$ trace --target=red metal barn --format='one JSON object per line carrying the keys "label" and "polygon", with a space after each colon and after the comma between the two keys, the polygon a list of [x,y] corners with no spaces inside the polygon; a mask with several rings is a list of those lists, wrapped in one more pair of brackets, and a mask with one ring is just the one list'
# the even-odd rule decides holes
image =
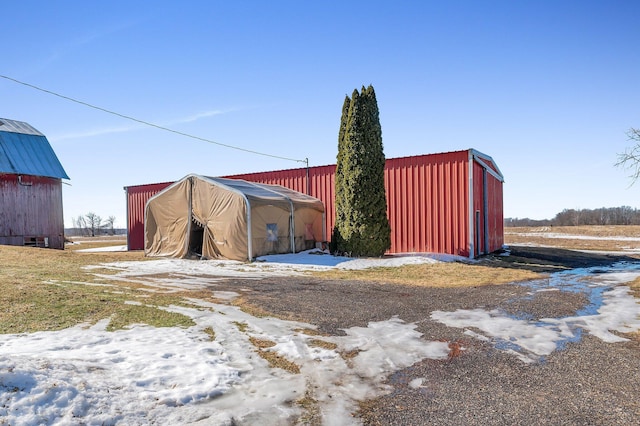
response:
{"label": "red metal barn", "polygon": [[127,207],[127,244],[129,250],[144,250],[144,213],[146,204],[149,199],[173,183],[173,182],[160,183],[125,187]]}
{"label": "red metal barn", "polygon": [[[392,245],[388,253],[428,252],[459,255],[466,257],[473,257],[499,250],[503,244],[503,177],[497,165],[491,157],[472,149],[460,151],[387,159],[385,166],[385,181],[389,219],[392,231]],[[335,222],[334,190],[335,186],[335,165],[226,176],[255,182],[281,185],[320,199],[325,204],[326,220],[325,235],[330,236]],[[131,242],[138,241],[143,236],[131,234],[132,227],[131,218],[135,211],[144,211],[144,204],[131,206],[132,195],[152,189],[153,185],[133,187],[133,194],[128,193],[130,237],[130,249],[143,249],[143,242],[135,247]],[[143,226],[143,217],[135,226]]]}
{"label": "red metal barn", "polygon": [[0,245],[34,246],[64,249],[64,227],[62,193],[62,179],[69,179],[45,136],[27,123],[0,118]]}

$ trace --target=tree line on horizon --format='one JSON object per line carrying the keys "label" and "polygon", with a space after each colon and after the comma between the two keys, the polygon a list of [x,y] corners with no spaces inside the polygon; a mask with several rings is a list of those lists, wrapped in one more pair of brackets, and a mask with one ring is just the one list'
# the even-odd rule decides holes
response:
{"label": "tree line on horizon", "polygon": [[505,227],[537,226],[568,226],[591,225],[640,225],[640,210],[629,206],[620,206],[620,207],[589,209],[566,209],[556,214],[554,218],[540,220],[525,218],[505,218],[504,223]]}
{"label": "tree line on horizon", "polygon": [[89,212],[83,216],[73,217],[72,220],[72,228],[65,229],[65,234],[68,236],[89,236],[93,237],[97,235],[114,235],[117,233],[114,225],[116,219],[115,216],[110,216],[106,219],[101,218],[100,216],[92,212]]}

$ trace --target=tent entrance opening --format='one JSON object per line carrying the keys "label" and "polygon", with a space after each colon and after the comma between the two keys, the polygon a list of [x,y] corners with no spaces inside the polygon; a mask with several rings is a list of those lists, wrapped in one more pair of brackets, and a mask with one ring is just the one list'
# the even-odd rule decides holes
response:
{"label": "tent entrance opening", "polygon": [[191,229],[189,239],[189,252],[194,254],[198,256],[202,256],[203,248],[204,227],[196,219],[192,219]]}

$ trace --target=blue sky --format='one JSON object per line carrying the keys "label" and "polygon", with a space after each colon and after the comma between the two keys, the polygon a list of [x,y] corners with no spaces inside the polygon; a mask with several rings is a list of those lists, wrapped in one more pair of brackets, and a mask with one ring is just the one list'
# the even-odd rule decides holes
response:
{"label": "blue sky", "polygon": [[[504,174],[504,217],[550,218],[565,208],[639,207],[640,183],[631,187],[627,171],[614,167],[618,154],[631,144],[625,133],[632,127],[640,127],[640,29],[637,24],[640,1],[324,1],[212,1],[27,1],[3,3],[2,47],[0,74],[123,114],[220,143],[290,159],[309,159],[310,165],[335,164],[339,120],[344,97],[363,85],[373,84],[378,100],[385,153],[388,158],[473,148],[493,157]],[[86,107],[0,78],[0,117],[26,121],[46,135],[71,179],[63,188],[65,223],[89,212],[116,217],[116,226],[126,227],[125,186],[177,180],[190,173],[221,175],[302,167],[302,163],[253,154],[180,136]]]}

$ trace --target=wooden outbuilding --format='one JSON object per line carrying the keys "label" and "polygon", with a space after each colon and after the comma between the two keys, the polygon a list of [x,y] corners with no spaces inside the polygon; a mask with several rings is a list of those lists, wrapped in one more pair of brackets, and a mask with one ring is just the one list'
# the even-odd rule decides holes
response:
{"label": "wooden outbuilding", "polygon": [[5,245],[30,246],[64,249],[64,229],[62,187],[62,179],[69,179],[65,171],[45,136],[30,125],[24,122],[0,118],[0,244]]}

